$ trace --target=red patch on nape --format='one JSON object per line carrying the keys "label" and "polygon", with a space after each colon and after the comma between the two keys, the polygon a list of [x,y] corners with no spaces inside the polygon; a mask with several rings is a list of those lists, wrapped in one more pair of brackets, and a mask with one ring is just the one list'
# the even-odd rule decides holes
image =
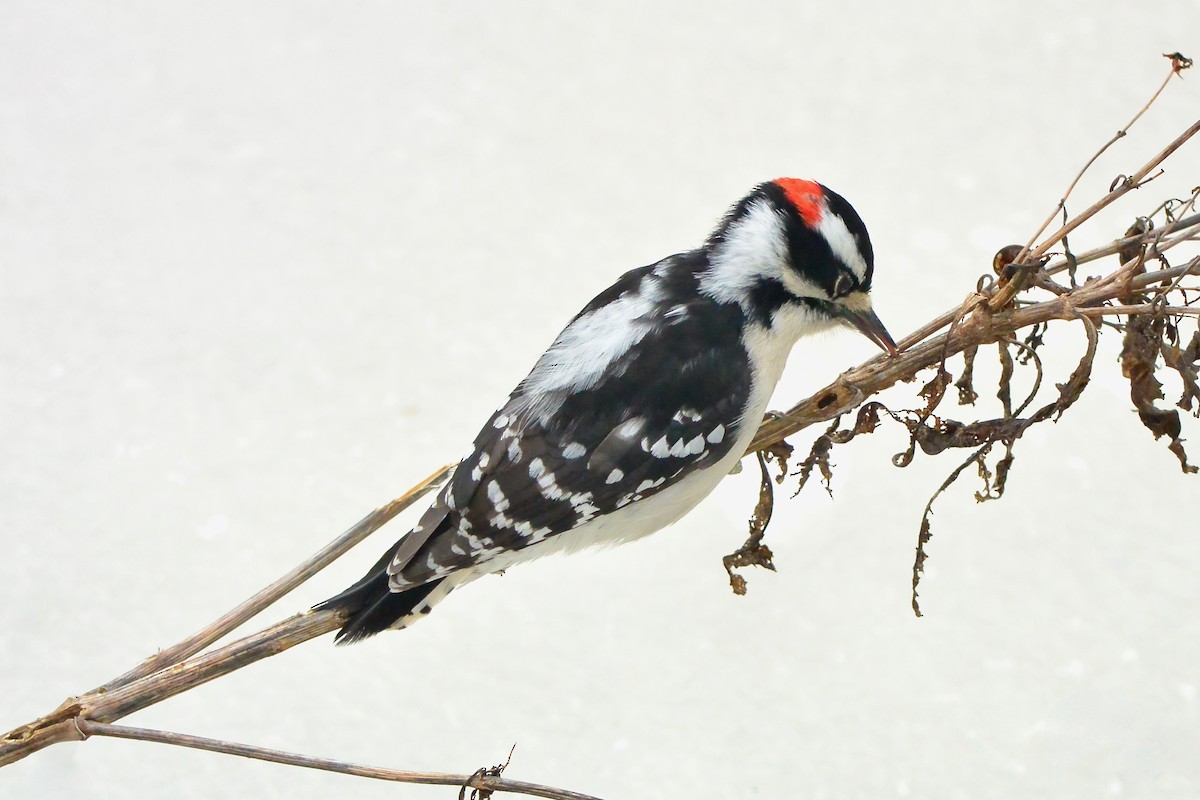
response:
{"label": "red patch on nape", "polygon": [[820,224],[824,203],[824,192],[820,185],[812,181],[793,178],[779,178],[773,182],[783,190],[785,195],[808,226],[815,228]]}

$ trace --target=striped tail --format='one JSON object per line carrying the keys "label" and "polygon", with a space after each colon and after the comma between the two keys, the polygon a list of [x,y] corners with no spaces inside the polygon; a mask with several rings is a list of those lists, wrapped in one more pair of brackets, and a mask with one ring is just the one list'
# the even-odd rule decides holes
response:
{"label": "striped tail", "polygon": [[[349,613],[348,619],[336,636],[335,643],[340,645],[353,643],[392,628],[404,628],[406,624],[398,624],[407,617],[427,613],[432,604],[425,602],[446,578],[433,581],[397,592],[390,590],[387,568],[392,559],[393,547],[359,581],[341,593],[314,606],[314,610],[335,610]],[[444,590],[437,599],[449,591]]]}

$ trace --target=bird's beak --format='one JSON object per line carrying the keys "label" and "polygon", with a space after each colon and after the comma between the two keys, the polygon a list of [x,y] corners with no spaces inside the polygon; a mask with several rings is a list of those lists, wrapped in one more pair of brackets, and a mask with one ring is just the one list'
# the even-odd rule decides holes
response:
{"label": "bird's beak", "polygon": [[849,299],[835,304],[839,316],[872,341],[891,356],[900,354],[895,342],[871,306],[869,300],[864,293],[861,298]]}

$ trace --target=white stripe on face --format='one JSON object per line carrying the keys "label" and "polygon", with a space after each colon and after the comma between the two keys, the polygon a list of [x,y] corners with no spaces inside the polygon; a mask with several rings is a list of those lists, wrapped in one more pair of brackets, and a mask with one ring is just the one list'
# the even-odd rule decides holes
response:
{"label": "white stripe on face", "polygon": [[857,242],[841,217],[824,207],[817,230],[824,238],[835,256],[845,264],[858,279],[860,283],[865,280],[867,272],[867,264]]}

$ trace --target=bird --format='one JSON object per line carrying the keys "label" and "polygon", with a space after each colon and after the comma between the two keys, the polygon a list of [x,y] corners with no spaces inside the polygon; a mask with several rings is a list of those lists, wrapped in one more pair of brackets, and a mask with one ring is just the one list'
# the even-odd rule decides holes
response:
{"label": "bird", "polygon": [[856,329],[893,357],[898,348],[871,305],[874,252],[863,220],[845,198],[813,180],[780,178],[757,185],[728,210],[702,246],[629,271],[579,311],[480,430],[471,449],[415,525],[356,583],[313,608],[339,611],[344,621],[335,642],[349,644],[388,629],[403,629],[423,617],[450,592],[475,579],[541,556],[636,540],[678,521],[738,465],[758,427],[796,341],[842,324]]}

